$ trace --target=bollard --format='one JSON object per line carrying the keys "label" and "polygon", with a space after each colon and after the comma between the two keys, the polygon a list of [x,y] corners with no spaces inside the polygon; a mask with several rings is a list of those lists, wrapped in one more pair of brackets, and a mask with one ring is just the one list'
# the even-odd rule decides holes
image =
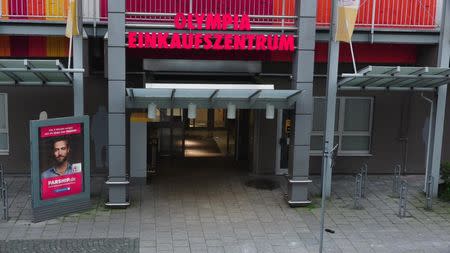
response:
{"label": "bollard", "polygon": [[361,168],[361,172],[360,172],[362,176],[361,181],[361,196],[362,198],[366,198],[366,190],[367,174],[368,167],[367,164],[364,164]]}
{"label": "bollard", "polygon": [[432,210],[432,195],[433,185],[434,181],[432,176],[430,174],[428,177],[426,191],[426,205],[425,209],[430,210]]}
{"label": "bollard", "polygon": [[356,176],[355,181],[354,201],[354,209],[360,209],[361,207],[360,199],[361,199],[362,174],[360,173],[359,172]]}
{"label": "bollard", "polygon": [[8,202],[7,191],[6,182],[3,182],[2,196],[3,202],[3,209],[4,207],[3,215],[3,219],[7,221],[9,216],[9,211]]}
{"label": "bollard", "polygon": [[2,206],[1,205],[3,213],[2,218],[2,219],[7,220],[8,220],[9,213],[8,212],[8,206],[7,189],[6,178],[5,180],[4,174],[3,165],[0,165],[0,195]]}
{"label": "bollard", "polygon": [[393,195],[396,196],[399,192],[399,184],[401,171],[401,167],[400,165],[396,165],[394,168],[393,183],[393,187],[392,192],[393,190]]}
{"label": "bollard", "polygon": [[399,217],[402,218],[406,216],[406,212],[407,194],[407,181],[402,179],[400,189],[399,209]]}

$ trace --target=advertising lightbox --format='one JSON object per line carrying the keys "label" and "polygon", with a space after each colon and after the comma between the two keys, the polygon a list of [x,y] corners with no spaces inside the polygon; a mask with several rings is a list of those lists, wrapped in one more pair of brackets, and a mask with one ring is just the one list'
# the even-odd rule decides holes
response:
{"label": "advertising lightbox", "polygon": [[65,214],[80,211],[89,206],[90,194],[89,151],[89,120],[87,116],[73,117],[31,121],[30,124],[31,152],[32,198],[33,216],[35,221],[43,220]]}

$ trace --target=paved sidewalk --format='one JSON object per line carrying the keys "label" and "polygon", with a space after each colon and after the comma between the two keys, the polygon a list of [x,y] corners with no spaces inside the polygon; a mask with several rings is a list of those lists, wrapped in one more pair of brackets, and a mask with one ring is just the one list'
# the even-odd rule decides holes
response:
{"label": "paved sidewalk", "polygon": [[[132,206],[126,209],[108,209],[103,206],[106,197],[105,193],[104,178],[96,177],[92,181],[94,208],[89,211],[35,224],[31,223],[29,179],[25,177],[7,177],[11,206],[10,213],[11,219],[7,222],[0,222],[0,240],[76,239],[85,238],[95,239],[116,238],[139,239],[140,252],[282,252],[318,252],[319,224],[320,211],[318,193],[318,177],[314,178],[312,188],[314,204],[309,207],[303,208],[289,208],[283,199],[283,194],[280,188],[270,191],[246,187],[244,182],[248,179],[247,172],[231,169],[227,165],[222,168],[199,168],[163,172],[154,179],[151,185],[135,184],[130,187],[131,202]],[[353,177],[349,176],[335,176],[333,183],[333,198],[327,203],[326,227],[335,230],[334,234],[325,234],[325,252],[450,252],[450,203],[435,202],[433,211],[424,211],[424,196],[421,192],[423,176],[412,176],[406,177],[410,183],[408,205],[408,210],[412,217],[400,219],[397,215],[398,209],[398,199],[391,196],[392,183],[390,176],[369,176],[367,199],[362,200],[363,210],[352,210]]]}

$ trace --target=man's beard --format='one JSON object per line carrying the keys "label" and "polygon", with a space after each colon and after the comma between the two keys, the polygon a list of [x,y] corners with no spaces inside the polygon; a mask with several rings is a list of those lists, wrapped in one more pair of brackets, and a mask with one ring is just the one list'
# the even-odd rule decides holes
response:
{"label": "man's beard", "polygon": [[65,156],[59,156],[61,157],[56,157],[55,160],[56,165],[58,166],[62,165],[67,161],[67,157]]}

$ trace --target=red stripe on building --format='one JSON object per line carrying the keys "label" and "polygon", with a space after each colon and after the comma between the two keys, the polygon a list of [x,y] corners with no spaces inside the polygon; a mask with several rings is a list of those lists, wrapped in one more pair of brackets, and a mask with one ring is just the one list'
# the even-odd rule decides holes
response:
{"label": "red stripe on building", "polygon": [[45,37],[38,36],[36,37],[29,37],[29,57],[46,57],[47,55],[47,38]]}
{"label": "red stripe on building", "polygon": [[29,37],[25,36],[13,36],[10,38],[11,44],[11,56],[14,57],[25,57],[23,58],[29,57]]}

